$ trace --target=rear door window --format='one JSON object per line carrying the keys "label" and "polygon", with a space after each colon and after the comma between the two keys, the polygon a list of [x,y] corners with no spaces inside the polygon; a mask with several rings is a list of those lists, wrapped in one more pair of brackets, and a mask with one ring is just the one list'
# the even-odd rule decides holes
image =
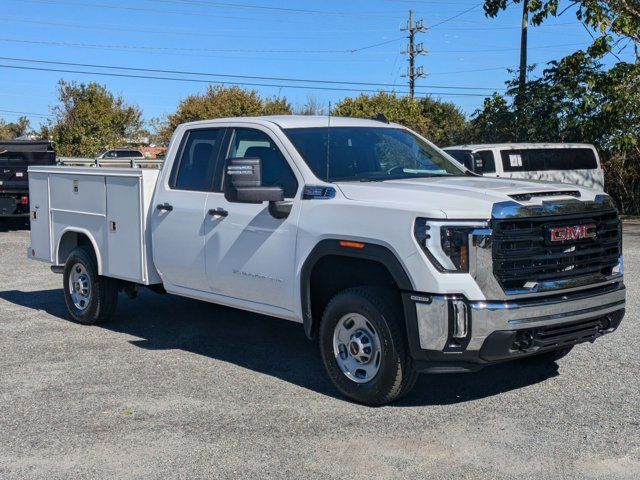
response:
{"label": "rear door window", "polygon": [[218,157],[224,135],[225,129],[202,129],[190,131],[186,133],[181,147],[180,160],[174,167],[170,183],[172,189],[199,191],[211,191]]}
{"label": "rear door window", "polygon": [[550,148],[546,149],[524,149],[502,150],[501,155],[504,172],[548,171],[551,170],[572,170],[597,169],[597,160],[594,151],[588,148]]}

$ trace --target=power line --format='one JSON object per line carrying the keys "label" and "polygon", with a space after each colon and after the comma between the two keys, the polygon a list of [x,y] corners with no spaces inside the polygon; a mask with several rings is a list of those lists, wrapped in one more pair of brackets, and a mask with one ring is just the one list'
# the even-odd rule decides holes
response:
{"label": "power line", "polygon": [[[261,76],[229,74],[209,72],[187,71],[183,70],[163,69],[136,67],[127,67],[112,65],[69,62],[36,59],[15,57],[8,57],[0,56],[0,60],[42,64],[105,69],[154,73],[203,76],[256,80],[260,80],[322,84],[347,85],[391,87],[391,85],[384,83],[335,80],[294,78]],[[440,85],[422,85],[422,88],[430,88],[460,90],[502,90],[501,88],[487,87],[471,87]]]}
{"label": "power line", "polygon": [[50,118],[54,117],[51,115],[44,114],[29,112],[16,111],[10,110],[6,110],[0,109],[0,113],[4,113],[14,115],[36,116],[41,117]]}
{"label": "power line", "polygon": [[[240,31],[236,28],[216,28],[215,32],[196,30],[177,30],[144,28],[139,25],[125,24],[120,24],[116,25],[112,24],[60,22],[50,21],[33,18],[28,18],[4,15],[0,15],[0,18],[13,23],[21,23],[89,30],[94,32],[103,30],[110,32],[114,31],[131,33],[133,29],[137,33],[152,33],[164,35],[180,35],[192,37],[202,36],[221,37],[227,38],[234,37],[251,38],[243,31],[238,35],[230,35]],[[255,37],[262,38],[264,33],[292,34],[297,32],[289,29],[281,28],[279,29],[260,29],[261,35]],[[347,33],[352,34],[354,29],[327,29],[323,28],[321,33]],[[358,32],[387,32],[388,28],[359,28]],[[293,35],[280,35],[280,38],[300,38]],[[301,31],[312,36],[308,28],[303,28]],[[314,34],[314,38],[318,37]]]}
{"label": "power line", "polygon": [[[35,45],[46,45],[62,47],[83,48],[115,50],[138,50],[163,53],[168,52],[176,52],[175,54],[189,55],[189,52],[222,53],[263,53],[338,54],[349,54],[372,48],[401,40],[406,37],[398,37],[398,38],[380,43],[354,49],[340,50],[296,50],[292,49],[288,50],[280,50],[274,49],[270,50],[242,49],[221,49],[150,46],[122,44],[99,44],[68,42],[49,40],[30,40],[11,38],[0,38],[0,42],[19,43]],[[428,50],[431,54],[476,53],[505,52],[519,50],[519,48],[487,48],[476,50]],[[582,46],[582,43],[574,43],[570,44],[560,44],[531,47],[529,49],[544,49],[571,46]],[[172,55],[172,53],[165,53]]]}
{"label": "power line", "polygon": [[[220,81],[212,82],[208,80],[190,78],[127,74],[111,72],[100,72],[80,70],[74,70],[54,68],[34,67],[11,65],[0,64],[0,68],[34,71],[41,71],[67,73],[85,75],[93,75],[113,77],[171,81],[207,84],[238,85],[247,86],[285,88],[309,90],[339,91],[352,92],[391,93],[409,93],[391,90],[369,89],[359,89],[340,87],[306,86],[302,85],[267,84],[261,83],[233,82]],[[487,97],[483,94],[441,92],[419,92],[424,95],[454,96],[477,97]]]}
{"label": "power line", "polygon": [[212,7],[253,9],[271,11],[285,13],[294,13],[318,15],[338,16],[345,17],[352,17],[391,18],[396,19],[399,17],[384,14],[368,13],[354,13],[330,11],[280,7],[246,4],[241,4],[217,2],[209,2],[194,0],[152,0],[158,3],[163,3],[189,5]]}
{"label": "power line", "polygon": [[402,37],[398,37],[391,40],[386,41],[367,46],[354,49],[347,50],[348,53],[354,53],[365,50],[388,44],[395,42],[397,42],[405,38],[404,36]]}
{"label": "power line", "polygon": [[[24,2],[49,5],[59,5],[61,4],[78,7],[118,10],[158,14],[166,14],[199,17],[203,17],[224,18],[235,19],[244,18],[234,15],[205,12],[197,12],[180,10],[152,8],[148,7],[138,7],[106,4],[100,3],[71,1],[67,0],[20,0]],[[300,20],[274,19],[270,19],[270,22],[290,24],[301,24]],[[353,14],[359,18],[363,18],[361,15]],[[253,18],[250,20],[260,20],[260,18]],[[397,19],[399,17],[388,17]],[[304,22],[310,24],[313,22]],[[318,23],[314,21],[313,24]]]}
{"label": "power line", "polygon": [[428,27],[429,29],[433,29],[437,28],[442,25],[454,20],[479,7],[484,4],[483,3],[483,2],[480,3],[475,5],[455,15]]}
{"label": "power line", "polygon": [[168,47],[152,46],[117,44],[95,44],[57,41],[47,40],[31,40],[8,38],[0,38],[0,41],[16,43],[35,44],[39,44],[57,46],[64,46],[84,48],[109,49],[134,50],[157,51],[194,52],[225,53],[298,53],[311,54],[315,53],[326,54],[341,54],[354,53],[379,46],[388,44],[402,39],[405,37],[400,37],[387,41],[353,49],[314,50],[296,49],[221,49],[185,47]]}

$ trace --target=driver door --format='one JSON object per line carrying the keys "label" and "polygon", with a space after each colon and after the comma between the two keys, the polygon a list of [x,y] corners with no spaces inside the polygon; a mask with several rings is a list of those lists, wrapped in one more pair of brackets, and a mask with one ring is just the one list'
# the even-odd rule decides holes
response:
{"label": "driver door", "polygon": [[267,203],[257,204],[233,203],[226,200],[223,192],[224,178],[224,161],[220,161],[216,178],[221,179],[216,191],[208,195],[205,211],[209,214],[205,228],[205,246],[206,270],[209,289],[214,294],[259,304],[267,305],[290,312],[294,310],[293,294],[294,290],[296,237],[300,205],[295,199],[301,184],[285,155],[282,146],[277,138],[271,136],[266,128],[229,128],[231,136],[228,150],[222,158],[258,158],[262,161],[263,186],[282,186],[286,198],[293,201],[292,211],[286,219],[276,219],[269,212]]}

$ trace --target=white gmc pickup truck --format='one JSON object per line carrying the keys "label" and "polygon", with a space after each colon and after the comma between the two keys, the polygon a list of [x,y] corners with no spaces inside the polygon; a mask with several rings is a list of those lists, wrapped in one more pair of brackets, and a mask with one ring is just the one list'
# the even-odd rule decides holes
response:
{"label": "white gmc pickup truck", "polygon": [[326,371],[338,390],[349,398],[372,406],[391,402],[410,391],[419,372],[465,372],[508,360],[521,359],[522,369],[529,362],[552,362],[567,354],[576,343],[590,342],[618,328],[625,309],[620,221],[610,196],[572,185],[484,178],[474,175],[440,149],[404,127],[382,121],[341,118],[286,116],[218,119],[181,125],[173,136],[163,169],[50,167],[29,168],[32,231],[28,257],[51,263],[53,272],[63,273],[64,297],[72,318],[83,324],[96,324],[110,319],[121,291],[133,296],[142,287],[300,322],[310,340],[317,337]]}

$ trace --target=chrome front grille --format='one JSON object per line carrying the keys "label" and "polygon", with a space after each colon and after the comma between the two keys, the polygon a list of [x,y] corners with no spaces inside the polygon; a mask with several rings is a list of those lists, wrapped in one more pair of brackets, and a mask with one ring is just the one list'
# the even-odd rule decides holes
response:
{"label": "chrome front grille", "polygon": [[[565,282],[585,277],[605,277],[611,275],[621,256],[621,223],[615,210],[581,212],[567,215],[547,215],[532,217],[494,218],[490,224],[493,231],[492,246],[493,274],[504,291],[531,290],[537,283],[547,283],[556,281]],[[549,232],[554,228],[584,225],[595,225],[596,238],[570,239],[558,242],[551,241]]]}

